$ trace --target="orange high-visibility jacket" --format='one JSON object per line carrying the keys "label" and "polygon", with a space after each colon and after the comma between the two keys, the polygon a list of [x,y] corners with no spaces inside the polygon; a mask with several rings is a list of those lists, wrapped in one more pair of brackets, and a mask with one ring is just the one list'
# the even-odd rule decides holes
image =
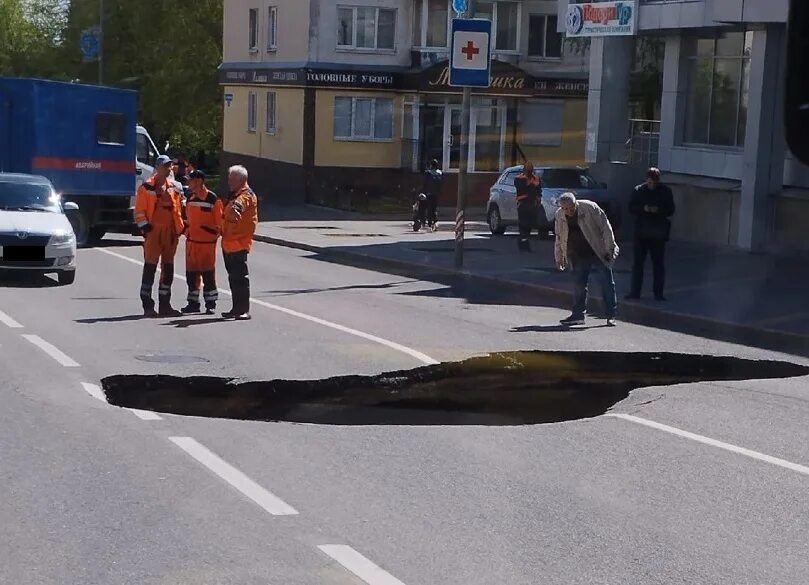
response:
{"label": "orange high-visibility jacket", "polygon": [[171,214],[176,232],[179,236],[184,230],[184,225],[182,217],[182,193],[167,179],[164,185],[164,193],[162,197],[158,196],[156,184],[156,176],[153,175],[140,186],[137,192],[135,205],[134,218],[138,227],[142,228],[147,224],[152,224],[157,206],[162,205],[171,206]]}
{"label": "orange high-visibility jacket", "polygon": [[258,201],[256,195],[249,186],[245,185],[230,198],[224,212],[225,219],[222,243],[223,252],[228,253],[251,250],[254,235],[258,221]]}
{"label": "orange high-visibility jacket", "polygon": [[186,202],[186,210],[188,229],[186,233],[189,241],[195,243],[215,243],[223,231],[224,217],[224,208],[222,202],[215,194],[203,186],[202,193],[191,193]]}

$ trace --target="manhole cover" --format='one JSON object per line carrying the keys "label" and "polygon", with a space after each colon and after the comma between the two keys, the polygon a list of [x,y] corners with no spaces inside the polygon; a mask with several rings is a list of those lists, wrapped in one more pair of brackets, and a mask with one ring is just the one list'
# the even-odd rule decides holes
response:
{"label": "manhole cover", "polygon": [[210,361],[205,358],[197,356],[162,354],[146,354],[135,356],[135,359],[145,362],[154,363],[180,364],[201,363],[207,363]]}

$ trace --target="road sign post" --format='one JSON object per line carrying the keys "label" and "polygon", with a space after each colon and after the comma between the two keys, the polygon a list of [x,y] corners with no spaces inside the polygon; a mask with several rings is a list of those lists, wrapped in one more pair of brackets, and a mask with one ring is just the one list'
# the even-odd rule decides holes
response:
{"label": "road sign post", "polygon": [[[469,135],[471,111],[471,87],[485,88],[490,86],[491,68],[491,21],[482,19],[458,18],[452,20],[452,30],[449,85],[463,88],[459,170],[455,230],[455,253],[454,264],[457,269],[463,268],[464,260],[465,216],[467,183],[467,174],[469,163]],[[474,16],[476,0],[454,0],[453,5],[456,9],[466,4],[466,15]]]}

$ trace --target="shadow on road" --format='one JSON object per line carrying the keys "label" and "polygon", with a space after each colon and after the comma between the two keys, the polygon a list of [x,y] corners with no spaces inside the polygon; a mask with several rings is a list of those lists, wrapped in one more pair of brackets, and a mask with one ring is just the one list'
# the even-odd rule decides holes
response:
{"label": "shadow on road", "polygon": [[218,323],[237,322],[235,321],[229,321],[219,317],[210,317],[212,318],[199,319],[189,318],[173,320],[162,324],[166,326],[173,326],[180,329],[188,328],[194,326],[208,325]]}
{"label": "shadow on road", "polygon": [[0,273],[0,288],[15,288],[19,289],[38,288],[42,288],[59,287],[58,282],[54,279],[42,274],[33,274],[13,273],[9,272],[7,273]]}
{"label": "shadow on road", "polygon": [[573,326],[573,327],[559,324],[555,325],[538,325],[514,327],[509,331],[513,333],[525,333],[536,332],[540,333],[559,332],[580,332],[595,329],[611,327],[605,323],[602,324],[594,325]]}
{"label": "shadow on road", "polygon": [[409,284],[411,281],[399,281],[401,282],[385,283],[383,284],[351,285],[335,287],[320,288],[281,290],[273,290],[263,291],[263,295],[268,296],[287,296],[303,294],[310,294],[324,292],[334,292],[356,290],[382,290],[391,289],[405,284]]}
{"label": "shadow on road", "polygon": [[108,317],[92,318],[79,319],[75,320],[76,323],[85,324],[114,323],[118,323],[141,320],[145,319],[144,315],[141,313],[129,315]]}

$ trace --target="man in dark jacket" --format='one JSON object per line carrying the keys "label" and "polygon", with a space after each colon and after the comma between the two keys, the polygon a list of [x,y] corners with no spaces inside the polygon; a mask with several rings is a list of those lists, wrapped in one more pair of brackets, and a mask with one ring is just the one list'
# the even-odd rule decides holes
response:
{"label": "man in dark jacket", "polygon": [[518,245],[519,251],[530,251],[530,237],[533,230],[537,228],[539,210],[541,203],[541,182],[535,171],[533,163],[525,162],[522,172],[514,181],[516,192],[519,232]]}
{"label": "man in dark jacket", "polygon": [[423,191],[426,196],[426,222],[431,228],[436,229],[437,225],[437,210],[438,202],[442,187],[443,175],[438,161],[434,158],[430,163],[428,168],[425,172],[423,187]]}
{"label": "man in dark jacket", "polygon": [[651,255],[653,270],[653,288],[655,299],[664,302],[665,268],[664,259],[665,245],[669,238],[671,225],[670,218],[675,213],[675,205],[671,189],[661,183],[659,169],[653,167],[648,170],[646,182],[634,188],[629,205],[629,211],[636,219],[634,243],[634,259],[631,289],[627,299],[639,299],[642,290],[644,266],[647,254]]}

